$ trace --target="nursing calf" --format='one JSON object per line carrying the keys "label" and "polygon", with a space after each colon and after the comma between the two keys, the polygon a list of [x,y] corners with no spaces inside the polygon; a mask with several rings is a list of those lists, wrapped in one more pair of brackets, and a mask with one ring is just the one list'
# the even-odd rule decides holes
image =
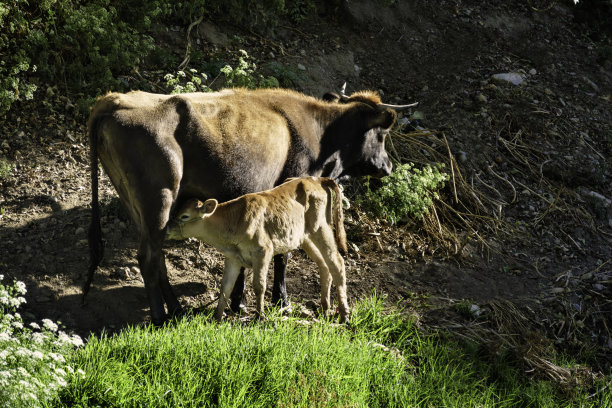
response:
{"label": "nursing calf", "polygon": [[241,267],[252,268],[257,313],[262,315],[268,267],[273,255],[286,253],[301,247],[319,268],[321,288],[321,305],[324,312],[330,307],[330,290],[332,279],[337,288],[341,322],[345,322],[349,319],[344,261],[338,250],[347,252],[340,190],[333,179],[311,177],[290,180],[273,189],[257,193],[247,194],[219,205],[216,199],[208,199],[203,203],[196,199],[189,200],[180,208],[174,221],[168,224],[167,239],[178,239],[195,237],[215,247],[226,256],[219,301],[214,317],[221,319]]}

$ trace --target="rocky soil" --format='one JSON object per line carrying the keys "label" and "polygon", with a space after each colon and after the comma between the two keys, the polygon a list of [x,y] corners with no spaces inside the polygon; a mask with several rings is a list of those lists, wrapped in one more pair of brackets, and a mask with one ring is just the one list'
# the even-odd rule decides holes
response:
{"label": "rocky soil", "polygon": [[[347,93],[361,89],[377,89],[388,103],[420,102],[417,110],[399,120],[403,126],[392,138],[397,157],[422,164],[429,148],[446,159],[454,172],[437,206],[446,235],[437,235],[416,221],[396,228],[372,219],[353,207],[347,214],[347,227],[352,249],[346,258],[350,298],[355,301],[376,291],[421,319],[424,328],[449,328],[461,334],[481,316],[499,316],[501,304],[525,320],[523,324],[563,351],[593,350],[591,365],[610,367],[612,352],[610,333],[612,254],[612,156],[611,61],[600,56],[609,42],[594,43],[583,35],[585,27],[576,22],[570,5],[560,3],[545,11],[535,11],[528,1],[435,1],[414,0],[383,7],[380,1],[352,1],[344,12],[320,14],[297,24],[285,22],[267,36],[203,21],[192,33],[193,47],[210,56],[243,48],[256,58],[263,72],[293,80],[294,88],[319,96],[348,82]],[[28,283],[26,318],[59,318],[67,328],[83,333],[115,329],[148,320],[147,302],[136,261],[136,234],[105,176],[101,185],[106,254],[86,304],[81,307],[80,290],[88,264],[86,233],[89,221],[89,162],[83,115],[76,110],[72,96],[66,96],[52,83],[39,90],[36,101],[15,107],[0,125],[0,157],[10,164],[0,179],[0,273]],[[171,280],[185,307],[207,307],[215,298],[223,262],[219,254],[194,241],[168,245],[166,255]],[[310,316],[318,301],[318,280],[313,264],[298,252],[290,260],[288,290],[295,308]],[[185,52],[184,28],[170,28],[161,39],[180,56]],[[147,78],[164,77],[153,67],[139,71]],[[360,193],[355,184],[346,188],[350,199]],[[422,147],[400,151],[403,144]]]}

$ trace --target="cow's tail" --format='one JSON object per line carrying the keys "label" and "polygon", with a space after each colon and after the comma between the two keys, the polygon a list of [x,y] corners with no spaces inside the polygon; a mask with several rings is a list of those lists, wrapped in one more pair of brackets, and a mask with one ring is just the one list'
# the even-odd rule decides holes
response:
{"label": "cow's tail", "polygon": [[91,193],[91,221],[88,234],[88,239],[90,255],[90,261],[87,278],[82,289],[82,303],[84,303],[93,280],[94,273],[103,257],[104,249],[104,244],[102,238],[102,233],[100,223],[100,211],[98,185],[99,172],[98,161],[98,136],[101,120],[105,115],[93,110],[88,123],[88,132],[90,148]]}
{"label": "cow's tail", "polygon": [[341,253],[346,254],[347,252],[347,244],[346,233],[344,227],[344,217],[342,203],[342,194],[338,185],[333,179],[326,179],[323,184],[328,190],[333,199],[328,201],[328,211],[331,211],[331,216],[333,219],[336,243]]}

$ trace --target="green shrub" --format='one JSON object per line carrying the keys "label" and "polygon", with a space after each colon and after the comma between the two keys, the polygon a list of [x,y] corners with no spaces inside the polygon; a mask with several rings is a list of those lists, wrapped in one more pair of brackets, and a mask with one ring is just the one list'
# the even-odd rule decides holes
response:
{"label": "green shrub", "polygon": [[377,189],[371,189],[369,179],[366,183],[366,192],[361,201],[365,208],[371,211],[378,217],[385,218],[394,225],[407,216],[422,218],[433,204],[433,200],[438,198],[437,190],[444,186],[444,181],[448,180],[448,174],[441,172],[443,165],[437,164],[433,167],[428,165],[421,169],[414,168],[413,164],[403,164],[396,167],[392,174],[382,179],[382,186]]}
{"label": "green shrub", "polygon": [[10,178],[14,169],[14,165],[5,159],[0,159],[0,180],[5,180]]}
{"label": "green shrub", "polygon": [[255,72],[257,68],[256,64],[252,61],[245,50],[240,50],[241,55],[239,58],[237,67],[233,68],[229,65],[224,66],[221,71],[225,76],[225,85],[228,87],[244,87],[249,89],[278,87],[280,82],[273,76],[265,77]]}
{"label": "green shrub", "polygon": [[174,75],[169,73],[164,76],[164,80],[166,81],[166,86],[171,94],[185,93],[190,92],[212,92],[212,89],[205,84],[209,77],[204,72],[198,73],[196,69],[191,69],[186,72],[184,71],[179,71]]}

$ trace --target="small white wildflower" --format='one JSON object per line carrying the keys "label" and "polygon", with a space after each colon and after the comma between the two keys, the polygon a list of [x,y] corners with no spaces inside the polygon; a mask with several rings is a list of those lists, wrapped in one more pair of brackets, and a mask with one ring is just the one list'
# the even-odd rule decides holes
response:
{"label": "small white wildflower", "polygon": [[85,376],[85,372],[81,369],[79,369],[81,368],[77,369],[77,374],[83,379],[84,379],[86,375]]}
{"label": "small white wildflower", "polygon": [[34,344],[40,345],[44,343],[46,339],[46,338],[45,334],[37,332],[32,334],[31,338]]}
{"label": "small white wildflower", "polygon": [[185,72],[183,71],[178,71],[177,74],[177,76],[184,77],[186,76]]}
{"label": "small white wildflower", "polygon": [[27,397],[28,397],[29,400],[34,401],[38,401],[38,397],[33,393],[28,393]]}
{"label": "small white wildflower", "polygon": [[20,321],[16,321],[12,323],[12,326],[20,330],[23,329],[24,326],[23,325]]}
{"label": "small white wildflower", "polygon": [[17,292],[18,293],[24,295],[28,292],[27,291],[25,283],[21,281],[17,281],[15,284],[15,288]]}
{"label": "small white wildflower", "polygon": [[25,388],[30,388],[31,386],[31,385],[28,381],[24,380],[19,380],[19,384],[23,386]]}
{"label": "small white wildflower", "polygon": [[68,373],[70,374],[74,374],[74,369],[70,366],[66,366],[65,368]]}
{"label": "small white wildflower", "polygon": [[33,351],[31,355],[34,359],[38,360],[42,360],[44,357],[44,355],[41,351],[37,350],[35,351]]}
{"label": "small white wildflower", "polygon": [[62,345],[67,344],[72,342],[69,336],[64,332],[63,331],[59,331],[57,336],[58,340],[58,342]]}
{"label": "small white wildflower", "polygon": [[4,278],[4,275],[2,274],[0,274],[0,280],[1,282]]}
{"label": "small white wildflower", "polygon": [[26,378],[31,377],[31,374],[23,367],[19,367],[18,366],[17,371],[21,377],[25,377]]}
{"label": "small white wildflower", "polygon": [[68,385],[66,380],[63,378],[57,378],[57,382],[60,387],[66,387]]}
{"label": "small white wildflower", "polygon": [[76,335],[71,336],[71,340],[72,344],[76,347],[81,347],[85,344],[84,343],[80,336]]}
{"label": "small white wildflower", "polygon": [[12,373],[9,371],[0,371],[0,378],[12,378]]}
{"label": "small white wildflower", "polygon": [[42,319],[43,327],[50,331],[55,332],[58,330],[58,325],[49,319]]}
{"label": "small white wildflower", "polygon": [[65,359],[63,355],[56,353],[50,353],[49,356],[55,361],[60,363],[64,363],[65,361]]}
{"label": "small white wildflower", "polygon": [[66,372],[61,368],[57,368],[55,371],[55,373],[61,377],[65,377],[66,376]]}
{"label": "small white wildflower", "polygon": [[10,333],[3,331],[4,332],[0,332],[0,341],[9,341],[11,338]]}
{"label": "small white wildflower", "polygon": [[40,324],[39,326],[36,322],[32,322],[28,325],[33,329],[38,330],[40,330]]}

